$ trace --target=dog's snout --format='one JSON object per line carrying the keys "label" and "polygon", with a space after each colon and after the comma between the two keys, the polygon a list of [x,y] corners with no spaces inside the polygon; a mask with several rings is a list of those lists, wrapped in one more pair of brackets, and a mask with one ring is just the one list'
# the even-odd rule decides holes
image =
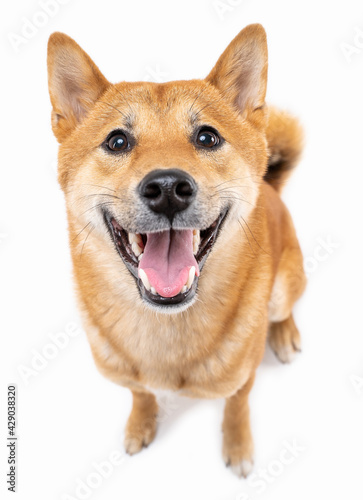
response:
{"label": "dog's snout", "polygon": [[140,196],[153,212],[165,214],[171,222],[175,214],[188,208],[196,196],[197,188],[195,181],[188,173],[178,169],[169,169],[167,170],[155,170],[146,175],[139,185],[139,190]]}

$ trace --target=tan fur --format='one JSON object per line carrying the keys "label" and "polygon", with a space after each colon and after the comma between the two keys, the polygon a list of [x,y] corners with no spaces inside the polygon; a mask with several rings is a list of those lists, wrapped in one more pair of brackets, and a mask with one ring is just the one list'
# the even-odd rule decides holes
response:
{"label": "tan fur", "polygon": [[[125,445],[129,453],[136,452],[153,440],[156,429],[157,404],[150,389],[170,389],[191,397],[210,398],[227,397],[224,423],[224,458],[240,476],[248,474],[253,447],[248,414],[248,394],[253,382],[255,371],[263,356],[268,328],[271,321],[269,339],[278,356],[285,362],[299,346],[299,336],[291,315],[293,304],[301,294],[305,284],[301,254],[290,215],[275,189],[264,181],[269,158],[289,152],[291,161],[295,163],[300,143],[300,129],[289,116],[268,108],[264,103],[267,74],[267,48],[264,30],[259,24],[246,28],[234,39],[206,80],[181,81],[158,84],[141,82],[110,84],[75,42],[65,35],[53,33],[49,42],[48,62],[50,91],[53,108],[53,130],[61,145],[59,151],[59,180],[66,198],[70,240],[78,298],[95,362],[102,373],[115,382],[130,388],[134,396],[134,405],[126,429]],[[110,203],[131,230],[139,207],[135,188],[147,173],[157,168],[176,167],[189,173],[198,183],[203,227],[208,227],[218,216],[225,205],[230,205],[228,218],[201,273],[196,302],[184,311],[174,314],[164,314],[151,310],[142,302],[133,278],[116,252],[98,210],[98,204]],[[100,146],[110,131],[125,126],[125,122],[132,122],[138,145],[128,156],[109,156]],[[193,128],[193,120],[214,126],[227,142],[215,154],[199,153],[188,140]],[[278,187],[279,176],[276,169],[271,185]]]}
{"label": "tan fur", "polygon": [[282,189],[300,158],[303,145],[303,131],[298,121],[287,113],[270,106],[269,111],[268,122],[266,130],[266,137],[269,148],[269,153],[268,170],[263,178],[270,184],[280,193]]}

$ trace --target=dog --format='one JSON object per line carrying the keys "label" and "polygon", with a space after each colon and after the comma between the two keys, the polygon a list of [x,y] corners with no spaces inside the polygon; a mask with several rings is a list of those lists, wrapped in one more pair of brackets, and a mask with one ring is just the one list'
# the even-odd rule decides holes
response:
{"label": "dog", "polygon": [[243,29],[228,46],[206,79],[162,83],[140,82],[111,84],[85,52],[67,35],[56,32],[51,35],[48,44],[48,73],[52,129],[59,143],[58,180],[65,195],[71,252],[79,306],[96,365],[106,377],[132,391],[133,405],[125,430],[125,448],[130,455],[138,452],[155,438],[158,413],[157,390],[171,390],[190,398],[226,398],[223,423],[223,459],[238,476],[247,476],[253,465],[253,441],[250,427],[248,397],[259,364],[264,354],[266,339],[281,362],[289,362],[300,349],[300,336],[292,315],[293,305],[306,288],[302,255],[291,217],[280,196],[282,188],[299,159],[303,142],[302,128],[294,117],[265,103],[268,61],[266,35],[262,25],[254,24]]}

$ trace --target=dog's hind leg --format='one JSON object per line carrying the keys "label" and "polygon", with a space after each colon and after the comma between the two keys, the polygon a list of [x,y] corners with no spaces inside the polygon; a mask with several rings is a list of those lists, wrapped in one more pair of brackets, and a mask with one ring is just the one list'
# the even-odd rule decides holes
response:
{"label": "dog's hind leg", "polygon": [[279,360],[283,363],[288,363],[292,361],[297,353],[301,351],[301,345],[300,334],[295,324],[292,313],[288,318],[280,322],[275,322],[270,324],[269,335],[268,340],[271,348]]}
{"label": "dog's hind leg", "polygon": [[269,317],[270,323],[268,339],[270,346],[280,361],[284,363],[292,361],[295,356],[301,349],[300,335],[293,318],[292,311],[293,305],[303,292],[306,284],[306,280],[303,268],[303,259],[300,249],[295,239],[295,245],[284,250],[280,261],[273,288],[269,305]]}
{"label": "dog's hind leg", "polygon": [[152,442],[156,433],[158,407],[156,399],[152,393],[132,391],[133,395],[133,407],[126,426],[124,444],[126,452],[131,455],[140,451]]}

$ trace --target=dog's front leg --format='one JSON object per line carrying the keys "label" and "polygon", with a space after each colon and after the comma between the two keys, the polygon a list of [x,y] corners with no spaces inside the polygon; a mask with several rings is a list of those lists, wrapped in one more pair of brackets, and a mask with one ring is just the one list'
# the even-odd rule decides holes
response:
{"label": "dog's front leg", "polygon": [[231,467],[232,471],[240,477],[242,476],[247,477],[252,468],[253,462],[253,441],[250,426],[248,396],[254,381],[254,373],[248,380],[245,385],[232,396],[226,399],[223,424],[223,457],[227,466]]}
{"label": "dog's front leg", "polygon": [[133,397],[133,406],[126,426],[124,443],[126,451],[131,455],[140,451],[152,442],[156,433],[158,407],[156,399],[154,395],[148,392],[142,392],[132,391]]}

